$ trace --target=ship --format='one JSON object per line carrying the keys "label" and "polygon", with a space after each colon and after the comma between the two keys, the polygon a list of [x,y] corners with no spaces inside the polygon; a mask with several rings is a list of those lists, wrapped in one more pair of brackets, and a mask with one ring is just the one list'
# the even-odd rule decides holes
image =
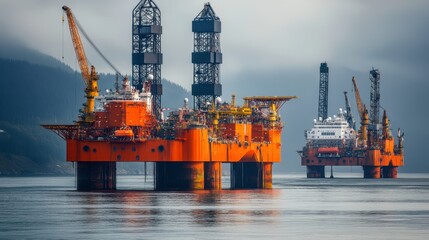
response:
{"label": "ship", "polygon": [[[194,98],[194,107],[189,106],[189,99],[183,99],[183,105],[165,116],[160,106],[162,91],[162,85],[160,79],[160,67],[162,55],[159,51],[161,29],[159,9],[152,0],[142,0],[133,11],[133,40],[137,41],[133,53],[133,79],[129,80],[127,76],[123,77],[121,85],[117,79],[114,90],[107,90],[104,94],[100,94],[98,88],[98,77],[93,66],[88,66],[74,16],[67,6],[62,7],[67,15],[71,34],[86,86],[86,101],[77,121],[72,124],[55,125],[47,124],[42,126],[55,132],[66,141],[66,161],[76,163],[76,185],[78,190],[116,190],[116,163],[121,162],[129,162],[154,163],[154,190],[215,190],[222,189],[222,163],[231,164],[231,189],[272,189],[272,175],[273,163],[281,162],[281,137],[283,125],[279,112],[284,103],[297,97],[294,96],[256,96],[244,97],[242,106],[236,103],[236,96],[232,95],[230,103],[221,99],[221,86],[219,82],[219,66],[223,55],[218,51],[212,52],[219,44],[220,20],[215,14],[209,3],[205,4],[204,8],[192,23],[196,39],[214,38],[209,41],[196,41],[196,43],[215,44],[208,53],[200,46],[192,55],[195,76],[192,91]],[[207,81],[214,77],[215,81]]]}
{"label": "ship", "polygon": [[384,110],[381,123],[378,121],[379,105],[380,96],[379,87],[380,75],[379,70],[374,69],[370,71],[370,77],[372,85],[371,90],[371,116],[369,115],[365,105],[362,102],[355,78],[352,78],[359,114],[361,121],[359,130],[355,131],[355,122],[351,113],[351,109],[346,92],[344,92],[346,105],[346,110],[340,108],[338,114],[331,117],[327,117],[327,95],[328,77],[329,69],[326,63],[322,63],[321,66],[319,97],[319,112],[318,119],[314,119],[312,129],[305,131],[305,135],[306,143],[302,150],[298,151],[301,158],[301,165],[307,167],[307,178],[325,178],[325,166],[331,166],[331,172],[330,177],[333,178],[332,166],[363,166],[363,178],[397,178],[398,174],[398,167],[404,165],[403,143],[404,135],[399,128],[397,133],[398,145],[395,144],[386,110]]}

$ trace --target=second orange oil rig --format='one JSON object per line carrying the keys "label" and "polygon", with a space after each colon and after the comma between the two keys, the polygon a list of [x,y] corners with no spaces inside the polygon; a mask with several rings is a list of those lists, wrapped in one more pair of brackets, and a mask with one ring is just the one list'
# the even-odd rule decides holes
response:
{"label": "second orange oil rig", "polygon": [[370,115],[362,102],[357,84],[354,76],[352,79],[361,126],[358,132],[355,128],[355,122],[351,113],[351,109],[346,92],[344,92],[346,106],[345,110],[341,109],[338,114],[328,118],[328,91],[329,69],[326,63],[321,63],[320,70],[319,95],[318,119],[314,119],[314,125],[311,130],[305,131],[305,135],[307,143],[299,153],[301,157],[301,164],[307,168],[307,178],[325,178],[325,166],[331,166],[331,177],[333,177],[332,166],[363,166],[363,178],[397,178],[398,168],[404,164],[403,145],[403,133],[398,129],[397,139],[399,144],[395,145],[393,136],[390,129],[390,124],[385,109],[380,122],[380,72],[376,68],[370,71],[371,88],[370,101]]}
{"label": "second orange oil rig", "polygon": [[162,86],[161,79],[161,66],[162,62],[161,43],[162,26],[160,10],[152,0],[143,0],[133,9],[132,36],[132,81],[124,78],[120,87],[117,83],[114,91],[110,91],[101,96],[98,90],[98,77],[93,66],[89,67],[79,33],[79,28],[70,9],[64,5],[75,50],[86,87],[86,102],[77,123],[69,125],[42,125],[46,128],[52,130],[66,140],[67,161],[76,162],[77,190],[116,189],[116,162],[154,162],[154,185],[155,190],[178,189],[192,190],[199,189],[221,189],[222,163],[231,163],[231,188],[272,188],[272,164],[281,161],[281,141],[282,123],[278,112],[284,103],[295,96],[267,96],[245,97],[243,106],[237,106],[234,95],[230,103],[221,102],[222,88],[220,81],[220,66],[222,59],[220,44],[221,21],[208,2],[192,23],[192,30],[194,34],[194,51],[191,56],[194,67],[194,77],[192,87],[194,102],[193,108],[188,106],[188,99],[184,100],[183,107],[170,113],[164,120],[161,105]]}

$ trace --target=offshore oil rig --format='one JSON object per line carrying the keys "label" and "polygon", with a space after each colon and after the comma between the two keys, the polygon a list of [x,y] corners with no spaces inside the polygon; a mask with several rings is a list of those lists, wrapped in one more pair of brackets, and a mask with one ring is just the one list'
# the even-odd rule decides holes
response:
{"label": "offshore oil rig", "polygon": [[67,161],[76,163],[77,190],[109,190],[116,189],[116,162],[154,162],[154,190],[178,189],[183,190],[210,189],[221,189],[222,163],[231,163],[231,188],[272,188],[272,164],[281,161],[281,134],[283,126],[278,112],[285,102],[295,98],[294,96],[267,96],[245,97],[243,106],[237,106],[234,94],[230,103],[221,101],[222,89],[220,78],[220,67],[222,56],[220,44],[221,22],[209,3],[205,4],[203,9],[192,22],[192,30],[194,34],[194,50],[192,58],[194,76],[192,87],[194,106],[189,106],[188,99],[184,99],[183,107],[170,113],[164,120],[161,104],[161,98],[163,91],[161,79],[161,66],[163,58],[161,51],[161,12],[153,0],[143,0],[133,9],[132,28],[132,81],[124,77],[121,84],[117,81],[114,91],[109,91],[99,96],[98,83],[99,78],[93,65],[89,67],[79,32],[83,32],[69,8],[64,5],[63,9],[67,16],[71,35],[82,75],[86,85],[86,101],[76,124],[64,125],[42,125],[65,139]]}
{"label": "offshore oil rig", "polygon": [[312,129],[305,132],[305,137],[307,142],[302,151],[298,151],[301,157],[301,165],[307,167],[307,178],[325,178],[325,166],[331,166],[331,178],[333,177],[332,166],[362,166],[364,178],[397,178],[398,171],[398,167],[404,165],[403,146],[403,135],[398,128],[398,144],[394,145],[394,138],[391,133],[389,120],[385,109],[383,113],[382,121],[380,123],[380,72],[376,68],[370,71],[371,90],[370,95],[370,114],[362,102],[356,80],[354,77],[352,79],[359,116],[361,121],[360,131],[356,131],[355,121],[352,115],[347,93],[348,92],[344,92],[345,101],[346,105],[345,110],[339,108],[339,114],[332,117],[328,117],[328,99],[329,69],[327,63],[321,63],[320,70],[318,119],[314,119],[314,125]]}

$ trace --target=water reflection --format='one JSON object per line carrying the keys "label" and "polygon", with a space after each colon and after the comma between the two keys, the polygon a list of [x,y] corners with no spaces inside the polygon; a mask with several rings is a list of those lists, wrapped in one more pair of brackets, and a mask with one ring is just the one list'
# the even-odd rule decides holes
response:
{"label": "water reflection", "polygon": [[[293,239],[307,238],[312,239],[346,239],[352,236],[360,236],[364,233],[372,239],[381,239],[386,237],[386,232],[395,239],[427,239],[429,220],[429,178],[414,178],[375,182],[362,179],[333,179],[318,181],[312,181],[299,176],[277,178],[276,190],[237,190],[172,192],[126,190],[107,192],[76,192],[72,186],[72,178],[53,178],[0,179],[0,239],[32,239],[36,238],[49,239],[79,238],[84,239],[188,239],[192,238],[205,239],[264,239],[283,239],[287,236]],[[123,186],[127,189],[144,188],[143,182],[130,175]]]}
{"label": "water reflection", "polygon": [[206,226],[213,226],[217,224],[221,219],[218,218],[222,217],[220,215],[221,212],[216,208],[220,205],[221,196],[220,191],[204,191],[195,193],[195,200],[197,206],[203,206],[203,209],[195,209],[191,211],[194,218],[195,224],[200,224]]}
{"label": "water reflection", "polygon": [[[83,220],[85,224],[88,224],[97,223],[97,217],[99,213],[98,211],[99,201],[97,196],[92,193],[81,193],[77,195],[77,207],[74,209],[78,212],[82,211],[81,212],[80,216],[83,216],[84,218]],[[71,197],[75,199],[76,195],[68,195]]]}
{"label": "water reflection", "polygon": [[[199,192],[196,194],[195,203],[200,208],[192,210],[192,214],[194,218],[195,223],[199,225],[212,226],[223,223],[222,224],[250,222],[258,221],[264,219],[272,219],[273,216],[280,214],[278,206],[273,210],[271,203],[275,201],[279,196],[279,190],[223,190],[221,191],[215,191]],[[256,216],[259,218],[252,218]]]}
{"label": "water reflection", "polygon": [[176,192],[136,191],[122,190],[114,192],[87,192],[68,195],[71,198],[77,198],[75,209],[83,217],[82,221],[86,224],[98,223],[107,221],[111,224],[122,224],[126,227],[133,228],[140,228],[155,227],[163,224],[188,223],[209,227],[221,224],[240,223],[246,223],[258,221],[262,223],[271,223],[275,217],[280,215],[279,211],[280,207],[272,204],[277,202],[280,194],[280,190],[237,190],[203,191]]}
{"label": "water reflection", "polygon": [[160,206],[158,198],[152,196],[150,193],[141,191],[121,191],[116,194],[117,205],[123,205],[124,220],[127,227],[141,227],[156,226],[160,224],[161,220],[160,218],[161,214]]}

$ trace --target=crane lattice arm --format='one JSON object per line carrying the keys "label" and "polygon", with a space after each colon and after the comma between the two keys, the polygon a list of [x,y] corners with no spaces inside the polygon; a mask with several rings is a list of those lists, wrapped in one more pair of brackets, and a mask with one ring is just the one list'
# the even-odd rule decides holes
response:
{"label": "crane lattice arm", "polygon": [[76,55],[82,75],[83,79],[84,79],[86,84],[88,84],[90,78],[90,74],[88,66],[88,64],[86,56],[80,36],[74,17],[70,8],[66,6],[61,7],[65,12],[67,16],[71,36]]}
{"label": "crane lattice arm", "polygon": [[364,111],[364,106],[363,106],[359,91],[355,78],[354,76],[352,79],[352,80],[354,88],[356,101],[357,106],[360,118],[363,119]]}
{"label": "crane lattice arm", "polygon": [[351,107],[348,99],[347,92],[348,91],[344,91],[345,100],[346,108],[346,119],[349,124],[350,127],[354,129],[355,129],[355,121],[352,115],[351,111]]}
{"label": "crane lattice arm", "polygon": [[98,77],[95,70],[94,65],[89,68],[88,63],[83,46],[79,33],[77,24],[70,8],[66,6],[61,7],[66,13],[69,25],[70,32],[74,48],[81,72],[83,78],[86,86],[85,92],[86,94],[86,103],[83,112],[83,116],[80,122],[92,123],[94,119],[93,115],[94,109],[94,99],[98,94],[98,82],[97,84]]}

